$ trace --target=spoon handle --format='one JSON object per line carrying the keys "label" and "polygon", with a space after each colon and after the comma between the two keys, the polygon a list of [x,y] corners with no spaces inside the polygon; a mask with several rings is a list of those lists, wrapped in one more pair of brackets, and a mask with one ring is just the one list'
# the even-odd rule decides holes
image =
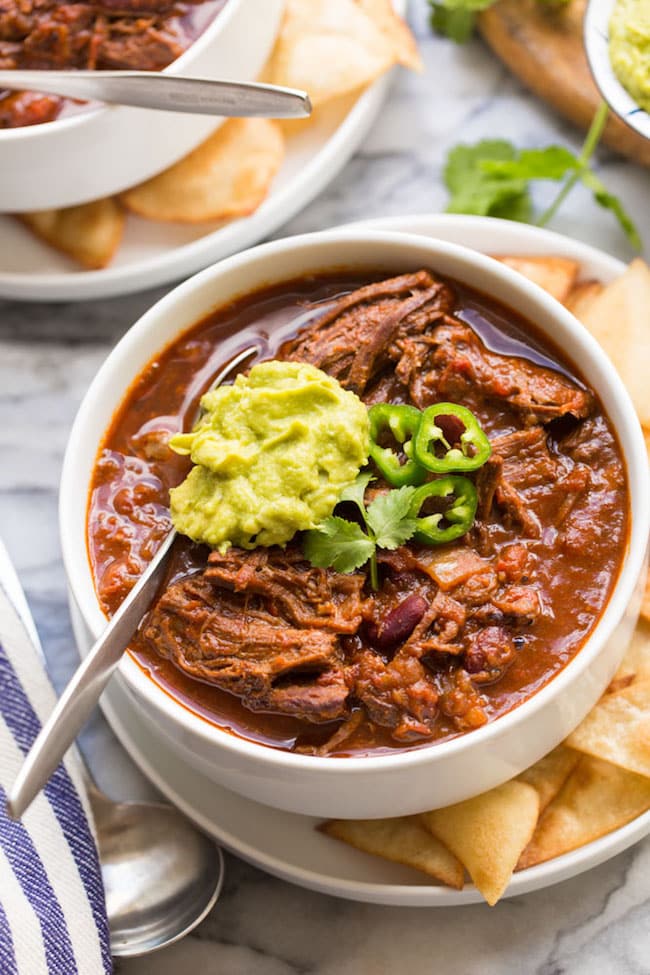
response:
{"label": "spoon handle", "polygon": [[279,86],[184,77],[143,71],[26,70],[0,70],[0,89],[20,90],[24,89],[81,99],[100,101],[167,111],[235,117],[303,118],[311,114],[310,100],[305,92]]}
{"label": "spoon handle", "polygon": [[7,802],[7,809],[12,819],[20,818],[51,776],[91,713],[163,580],[171,547],[177,533],[172,529],[148,567],[107,625],[102,634],[79,666],[34,742],[16,779]]}

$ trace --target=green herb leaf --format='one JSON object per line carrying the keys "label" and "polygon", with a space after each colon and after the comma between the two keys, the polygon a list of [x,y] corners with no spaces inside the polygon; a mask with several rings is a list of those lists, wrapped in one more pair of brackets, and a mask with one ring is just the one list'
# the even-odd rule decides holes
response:
{"label": "green herb leaf", "polygon": [[304,539],[303,552],[312,565],[323,568],[331,567],[342,573],[350,573],[364,565],[375,552],[375,544],[357,524],[336,516],[330,516],[316,529],[307,532]]}
{"label": "green herb leaf", "polygon": [[514,158],[507,160],[481,159],[479,165],[482,170],[490,175],[504,178],[525,180],[538,179],[558,180],[564,178],[567,173],[580,165],[578,157],[569,150],[564,147],[553,145],[543,149],[523,150]]}
{"label": "green herb leaf", "polygon": [[505,164],[515,162],[517,157],[515,148],[507,140],[484,140],[474,145],[458,145],[449,152],[444,174],[445,182],[451,194],[447,212],[493,216],[522,221],[529,219],[531,214],[531,203],[526,179],[487,172],[483,165],[488,161]]}
{"label": "green herb leaf", "polygon": [[374,478],[371,472],[360,472],[354,482],[341,493],[340,502],[352,502],[360,509],[365,521],[366,511],[364,500],[365,492],[369,484]]}
{"label": "green herb leaf", "polygon": [[435,33],[448,38],[459,44],[465,43],[472,36],[475,25],[475,15],[472,11],[459,9],[455,10],[450,9],[443,4],[432,2],[432,7],[430,20],[431,26]]}
{"label": "green herb leaf", "polygon": [[597,175],[591,170],[587,170],[581,174],[581,182],[592,191],[595,200],[600,206],[610,210],[614,214],[631,244],[638,250],[642,250],[642,240],[635,224],[618,197],[609,192]]}
{"label": "green herb leaf", "polygon": [[374,535],[376,544],[380,547],[392,550],[398,547],[412,537],[416,528],[416,522],[409,514],[411,500],[416,489],[410,486],[405,486],[378,496],[367,509],[367,522]]}

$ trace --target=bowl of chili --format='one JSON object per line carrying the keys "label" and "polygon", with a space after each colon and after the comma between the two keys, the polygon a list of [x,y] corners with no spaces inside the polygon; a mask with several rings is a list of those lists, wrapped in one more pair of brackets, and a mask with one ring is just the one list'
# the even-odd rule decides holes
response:
{"label": "bowl of chili", "polygon": [[[266,244],[231,258],[185,282],[148,311],[115,348],[89,388],[70,435],[61,484],[61,535],[70,595],[92,639],[167,531],[167,491],[187,473],[187,460],[168,451],[167,442],[191,417],[212,373],[248,343],[260,342],[260,357],[308,361],[355,390],[368,408],[370,437],[366,515],[378,498],[406,491],[409,541],[383,546],[375,521],[377,589],[369,565],[349,572],[316,567],[300,540],[270,549],[215,551],[181,543],[166,588],[119,667],[117,678],[171,751],[227,787],[258,801],[299,813],[362,818],[408,814],[454,803],[505,781],[547,753],[575,727],[601,694],[619,663],[638,612],[649,525],[647,462],[642,434],[627,393],[598,344],[560,303],[504,265],[462,247],[403,234],[353,230],[322,233]],[[353,519],[346,500],[337,509],[338,520]],[[296,656],[287,668],[288,646]]]}
{"label": "bowl of chili", "polygon": [[[161,70],[166,73],[245,81],[254,80],[266,62],[279,28],[285,0],[183,0],[174,4],[161,0],[106,2],[63,5],[54,3],[10,5],[0,25],[0,40],[10,40],[7,67]],[[112,105],[94,106],[30,92],[0,92],[0,211],[13,213],[71,206],[125,190],[166,168],[195,148],[221,123],[222,119]]]}

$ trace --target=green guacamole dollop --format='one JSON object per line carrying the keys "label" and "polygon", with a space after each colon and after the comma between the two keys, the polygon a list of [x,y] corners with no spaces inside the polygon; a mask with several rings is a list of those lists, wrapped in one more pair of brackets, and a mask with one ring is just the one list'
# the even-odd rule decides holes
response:
{"label": "green guacamole dollop", "polygon": [[188,454],[195,465],[182,483],[170,492],[171,516],[175,529],[193,539],[224,551],[231,545],[249,548],[287,543],[297,531],[311,529],[331,514],[344,488],[351,484],[367,460],[369,448],[369,427],[367,409],[358,397],[322,371],[306,363],[271,361],[255,365],[247,375],[239,375],[231,386],[223,386],[202,396],[201,406],[204,413],[193,432],[172,437],[169,445],[179,453]]}
{"label": "green guacamole dollop", "polygon": [[650,112],[650,0],[617,0],[609,25],[609,45],[611,62],[615,73],[621,83],[641,108]]}

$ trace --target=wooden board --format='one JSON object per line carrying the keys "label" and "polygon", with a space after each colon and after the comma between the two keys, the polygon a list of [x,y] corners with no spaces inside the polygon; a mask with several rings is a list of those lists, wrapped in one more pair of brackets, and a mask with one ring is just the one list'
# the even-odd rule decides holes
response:
{"label": "wooden board", "polygon": [[[479,16],[479,30],[495,53],[525,85],[565,117],[584,130],[588,128],[601,98],[590,73],[582,41],[582,22],[587,0],[572,0],[566,7],[554,8],[533,0],[501,0]],[[603,139],[612,149],[646,166],[650,166],[650,143],[628,127],[617,117],[611,115]]]}

